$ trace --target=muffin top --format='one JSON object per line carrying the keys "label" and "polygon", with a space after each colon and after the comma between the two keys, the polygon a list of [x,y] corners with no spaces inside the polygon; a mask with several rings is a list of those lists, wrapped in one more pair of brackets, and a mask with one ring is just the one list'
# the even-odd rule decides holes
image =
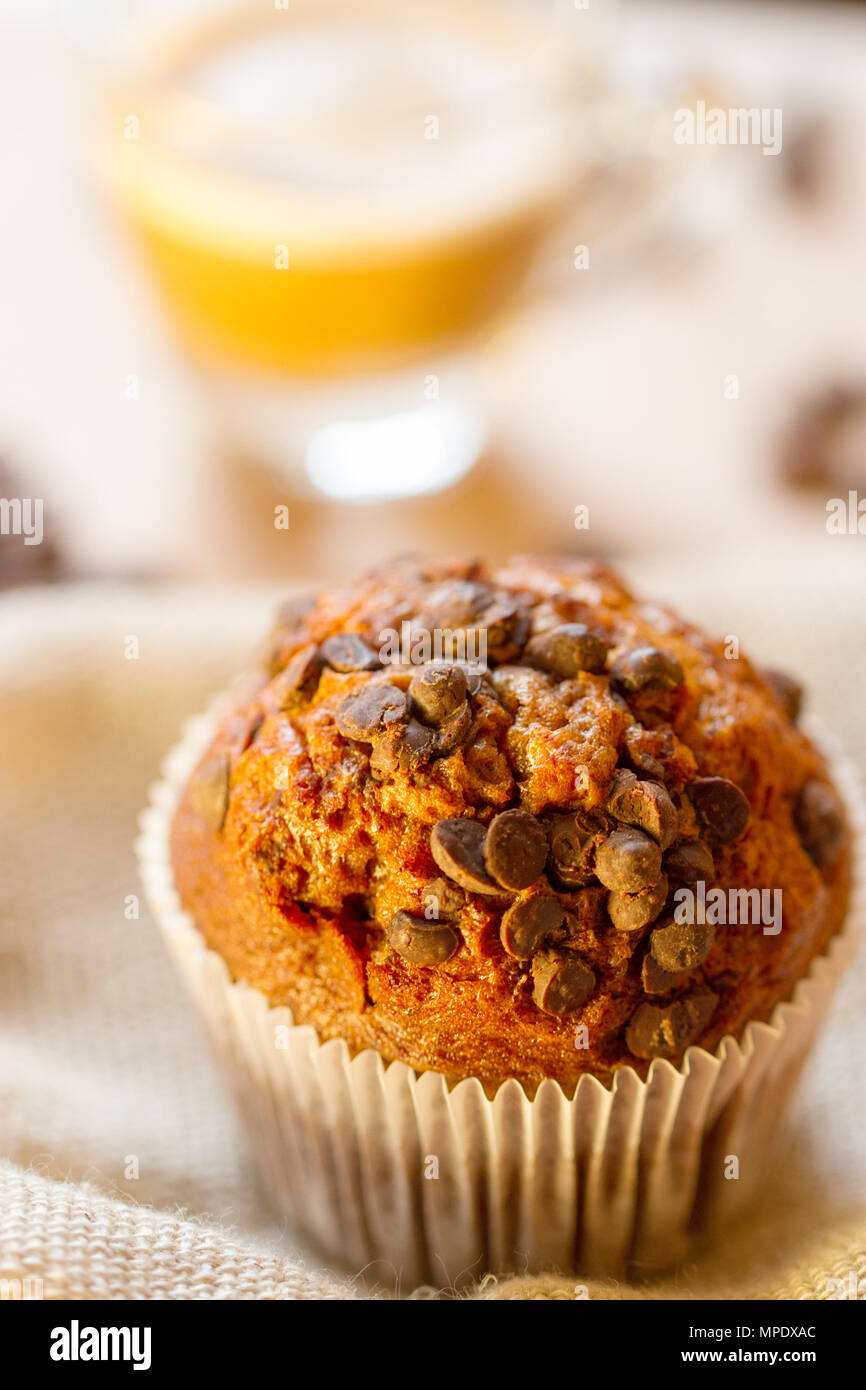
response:
{"label": "muffin top", "polygon": [[238,693],[179,803],[171,839],[181,901],[232,972],[327,1037],[457,1079],[477,1075],[489,1090],[513,1075],[531,1092],[548,1075],[570,1090],[585,1071],[605,1082],[624,1064],[644,1075],[653,1057],[678,1061],[692,1043],[711,1049],[786,998],[842,921],[848,892],[850,840],[844,812],[820,754],[796,725],[801,693],[791,678],[753,667],[732,637],[714,641],[661,605],[637,600],[611,570],[587,561],[517,558],[494,570],[476,561],[395,561],[333,592],[283,605],[261,668]]}

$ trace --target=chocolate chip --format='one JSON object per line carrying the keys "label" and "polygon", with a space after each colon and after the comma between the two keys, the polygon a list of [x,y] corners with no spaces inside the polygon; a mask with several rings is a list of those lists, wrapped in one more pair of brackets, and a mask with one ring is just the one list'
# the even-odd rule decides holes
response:
{"label": "chocolate chip", "polygon": [[845,841],[846,829],[844,815],[839,801],[833,789],[824,782],[813,780],[805,783],[798,796],[794,810],[794,824],[808,854],[818,868],[829,867],[838,859]]}
{"label": "chocolate chip", "polygon": [[507,600],[494,600],[484,612],[478,626],[479,631],[484,631],[487,659],[499,664],[512,661],[521,654],[530,630],[529,616],[523,605]]}
{"label": "chocolate chip", "polygon": [[495,817],[488,828],[484,849],[485,864],[490,874],[506,889],[517,891],[527,888],[536,881],[544,870],[548,848],[547,838],[542,827],[533,815],[519,809],[505,810]]}
{"label": "chocolate chip", "polygon": [[535,667],[561,678],[573,677],[580,671],[598,673],[604,669],[607,653],[605,645],[584,625],[578,622],[560,625],[533,638],[525,649],[524,660]]}
{"label": "chocolate chip", "polygon": [[442,820],[432,830],[430,843],[431,853],[436,863],[445,875],[469,891],[490,895],[502,895],[503,889],[489,876],[484,863],[483,851],[486,834],[485,827],[475,820],[463,817]]}
{"label": "chocolate chip", "polygon": [[435,731],[435,751],[437,756],[448,756],[470,741],[475,726],[472,710],[467,700],[460,707],[443,721]]}
{"label": "chocolate chip", "polygon": [[715,928],[709,923],[680,923],[674,921],[655,929],[650,935],[650,953],[662,970],[674,975],[694,969],[704,961],[711,951],[715,941]]}
{"label": "chocolate chip", "polygon": [[410,717],[408,723],[394,725],[376,739],[370,762],[371,772],[380,777],[398,770],[414,772],[431,760],[435,752],[435,732]]}
{"label": "chocolate chip", "polygon": [[336,711],[335,721],[340,732],[347,738],[363,742],[372,742],[395,725],[400,724],[408,719],[408,707],[406,697],[397,687],[385,682],[373,682],[345,698]]}
{"label": "chocolate chip", "polygon": [[209,758],[196,769],[190,784],[189,793],[190,801],[195,809],[215,832],[220,832],[224,824],[229,802],[229,787],[230,765],[228,755],[216,755]]}
{"label": "chocolate chip", "polygon": [[783,706],[789,719],[795,723],[799,717],[803,701],[803,687],[790,676],[780,670],[772,669],[766,669],[764,673],[765,677],[775,692]]}
{"label": "chocolate chip", "polygon": [[434,921],[459,915],[465,903],[465,892],[443,877],[439,877],[426,885],[423,891],[422,898],[424,906],[424,915],[427,920]]}
{"label": "chocolate chip", "polygon": [[[681,785],[685,779],[683,757],[685,750],[678,743],[670,724],[656,724],[651,730],[635,720],[625,729],[623,737],[626,755],[639,775],[664,785]],[[693,775],[690,769],[686,775]]]}
{"label": "chocolate chip", "polygon": [[[27,495],[26,470],[21,471],[15,465],[15,457],[7,458],[5,451],[0,457],[0,494],[4,511],[2,532],[0,530],[0,590],[11,589],[21,585],[53,582],[60,578],[80,577],[70,573],[69,564],[55,543],[55,538],[50,533],[56,530],[56,510],[49,506],[45,520],[45,532],[36,543],[38,533],[28,535],[29,526],[10,525],[5,512],[6,505],[15,506],[10,500]],[[39,502],[40,518],[43,504]],[[26,508],[28,503],[18,503]]]}
{"label": "chocolate chip", "polygon": [[548,1014],[557,1017],[571,1013],[582,1007],[592,995],[596,982],[595,974],[578,956],[551,950],[540,954],[533,959],[532,965],[533,987],[533,999],[539,1009]]}
{"label": "chocolate chip", "polygon": [[465,672],[458,664],[442,662],[432,662],[423,666],[413,675],[409,688],[409,694],[419,718],[433,724],[439,724],[465,704],[468,691],[468,685]]}
{"label": "chocolate chip", "polygon": [[417,616],[412,625],[424,629],[446,629],[463,628],[475,621],[492,601],[493,596],[490,587],[479,582],[464,580],[451,580],[442,584],[428,595],[425,606],[425,611]]}
{"label": "chocolate chip", "polygon": [[823,202],[829,189],[833,144],[832,126],[822,115],[809,115],[785,139],[785,151],[783,167],[781,171],[785,191],[796,202],[811,208]]}
{"label": "chocolate chip", "polygon": [[457,930],[448,924],[428,920],[399,910],[392,916],[387,933],[388,944],[403,958],[413,964],[423,966],[441,965],[449,959],[459,947],[460,939]]}
{"label": "chocolate chip", "polygon": [[609,892],[607,903],[607,911],[611,922],[615,929],[621,931],[632,931],[644,928],[658,916],[665,904],[668,891],[668,880],[663,873],[658,883],[638,893]]}
{"label": "chocolate chip", "polygon": [[606,807],[618,820],[624,820],[623,810],[626,809],[629,796],[639,784],[639,780],[634,772],[624,769],[618,769],[614,775],[606,800]]}
{"label": "chocolate chip", "polygon": [[688,784],[687,794],[693,805],[702,830],[711,841],[717,843],[728,843],[738,838],[746,828],[749,820],[750,810],[747,798],[737,785],[723,777],[705,777],[696,779]]}
{"label": "chocolate chip", "polygon": [[443,585],[429,596],[424,608],[412,621],[413,630],[436,631],[442,654],[448,658],[461,659],[472,653],[482,652],[485,659],[499,663],[514,659],[521,652],[530,628],[529,616],[525,605],[510,595],[496,594],[489,586],[469,581],[459,581]]}
{"label": "chocolate chip", "polygon": [[678,882],[694,885],[701,881],[710,882],[716,873],[712,855],[707,845],[700,840],[679,843],[665,855],[664,865],[667,872],[672,879]]}
{"label": "chocolate chip", "polygon": [[681,982],[682,974],[672,974],[662,969],[649,953],[644,956],[641,968],[641,983],[646,993],[650,995],[658,995],[667,993]]}
{"label": "chocolate chip", "polygon": [[333,669],[342,673],[357,671],[371,671],[379,668],[382,664],[378,655],[358,633],[342,633],[328,638],[321,644],[321,654],[324,661]]}
{"label": "chocolate chip", "polygon": [[317,646],[313,644],[308,644],[295,653],[283,670],[275,677],[272,688],[278,708],[284,712],[295,708],[313,694],[321,668],[321,660]]}
{"label": "chocolate chip", "polygon": [[698,991],[665,1007],[642,1003],[637,1009],[626,1027],[626,1042],[630,1052],[639,1058],[669,1057],[680,1053],[703,1033],[711,1020],[717,1003],[717,996],[710,991]]}
{"label": "chocolate chip", "polygon": [[678,828],[678,817],[676,807],[665,787],[656,782],[639,780],[634,774],[626,770],[621,770],[615,776],[606,803],[607,808],[616,819],[642,829],[656,840],[663,851],[673,842]]}
{"label": "chocolate chip", "polygon": [[485,685],[491,694],[495,694],[490,678],[491,674],[487,666],[476,662],[463,661],[455,663],[463,670],[467,680],[468,692],[469,696],[476,696]]}
{"label": "chocolate chip", "polygon": [[624,893],[636,893],[656,884],[661,877],[662,857],[658,844],[640,830],[631,828],[614,830],[597,849],[595,857],[595,873],[600,882],[609,889]]}
{"label": "chocolate chip", "polygon": [[398,765],[404,769],[413,770],[433,757],[436,750],[435,733],[410,717],[408,724],[393,735],[397,741],[397,751]]}
{"label": "chocolate chip", "polygon": [[786,481],[798,486],[820,486],[826,495],[844,495],[849,489],[860,490],[864,484],[863,439],[866,428],[866,392],[861,381],[829,383],[816,395],[804,402],[789,426],[781,447],[780,466]]}
{"label": "chocolate chip", "polygon": [[612,681],[626,691],[635,692],[649,689],[672,690],[684,682],[684,672],[678,659],[662,649],[647,644],[622,650],[615,659],[610,669]]}
{"label": "chocolate chip", "polygon": [[557,886],[563,889],[576,888],[586,885],[592,877],[594,856],[597,848],[603,841],[606,830],[605,822],[599,818],[577,812],[570,814],[555,814],[545,817],[544,822],[549,844],[549,867],[551,876]]}
{"label": "chocolate chip", "polygon": [[539,895],[514,903],[503,915],[500,927],[500,938],[505,949],[509,954],[519,959],[527,959],[535,953],[542,941],[549,937],[563,926],[566,916],[565,911],[558,899],[551,896]]}

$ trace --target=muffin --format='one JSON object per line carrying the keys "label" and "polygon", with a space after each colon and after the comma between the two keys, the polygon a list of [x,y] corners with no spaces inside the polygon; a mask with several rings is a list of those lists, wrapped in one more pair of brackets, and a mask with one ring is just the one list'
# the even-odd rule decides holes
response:
{"label": "muffin", "polygon": [[[259,667],[196,735],[161,802],[164,866],[170,909],[219,962],[220,986],[205,1011],[269,1153],[265,1166],[286,1210],[309,1229],[311,1207],[286,1145],[315,1141],[339,1188],[342,1170],[361,1165],[337,1205],[358,1204],[360,1233],[353,1252],[339,1236],[324,1242],[346,1258],[400,1258],[416,1275],[445,1262],[508,1268],[545,1259],[602,1273],[675,1255],[714,1202],[731,1209],[710,1171],[719,1143],[764,1146],[838,971],[834,966],[783,1021],[778,1012],[840,934],[851,894],[854,840],[848,811],[823,753],[798,725],[801,691],[791,677],[763,669],[662,606],[637,599],[610,569],[574,560],[517,558],[497,569],[473,561],[394,561],[337,590],[283,606]],[[371,1236],[369,1155],[379,1183],[406,1209],[416,1235]],[[315,1104],[297,1068],[339,1039],[340,1078],[315,1076]],[[428,1208],[443,1212],[450,1182],[452,1207],[466,1201],[471,1236],[431,1231]],[[449,1182],[434,1199],[424,1172],[432,1132],[448,1147]],[[365,1069],[373,1058],[382,1094],[372,1106],[335,1100]],[[607,1235],[594,1234],[591,1202],[594,1186],[607,1193]],[[273,1079],[294,1045],[288,1035],[303,1037],[304,1061]],[[563,1222],[568,1239],[552,1243],[544,1230]],[[497,1211],[500,1202],[517,1203],[518,1217]],[[398,1102],[392,1072],[408,1090]]]}

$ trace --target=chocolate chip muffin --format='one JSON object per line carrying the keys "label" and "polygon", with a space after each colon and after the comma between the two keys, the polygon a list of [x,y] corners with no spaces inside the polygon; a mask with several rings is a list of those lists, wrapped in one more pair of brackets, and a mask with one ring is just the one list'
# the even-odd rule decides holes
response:
{"label": "chocolate chip muffin", "polygon": [[797,725],[801,690],[789,676],[761,669],[657,604],[639,600],[608,568],[573,560],[520,558],[494,569],[475,561],[395,561],[341,589],[283,607],[259,669],[241,688],[180,800],[171,831],[172,866],[182,905],[232,973],[318,1033],[449,1078],[479,1077],[489,1093],[512,1076],[532,1095],[546,1076],[571,1093],[583,1072],[607,1084],[623,1066],[645,1076],[654,1057],[679,1062],[691,1044],[713,1051],[724,1036],[771,1016],[842,924],[849,892],[851,835],[822,756]]}

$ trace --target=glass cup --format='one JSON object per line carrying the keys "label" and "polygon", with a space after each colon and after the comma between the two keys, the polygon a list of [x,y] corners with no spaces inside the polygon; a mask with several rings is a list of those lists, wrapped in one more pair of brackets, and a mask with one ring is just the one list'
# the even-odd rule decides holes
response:
{"label": "glass cup", "polygon": [[595,31],[577,7],[544,7],[482,0],[260,0],[256,3],[161,9],[127,35],[106,73],[97,163],[101,184],[139,246],[177,335],[209,386],[226,439],[265,463],[297,495],[374,503],[436,491],[459,480],[485,451],[487,421],[478,384],[477,346],[518,296],[538,247],[579,184],[588,156],[585,135],[597,53]]}

